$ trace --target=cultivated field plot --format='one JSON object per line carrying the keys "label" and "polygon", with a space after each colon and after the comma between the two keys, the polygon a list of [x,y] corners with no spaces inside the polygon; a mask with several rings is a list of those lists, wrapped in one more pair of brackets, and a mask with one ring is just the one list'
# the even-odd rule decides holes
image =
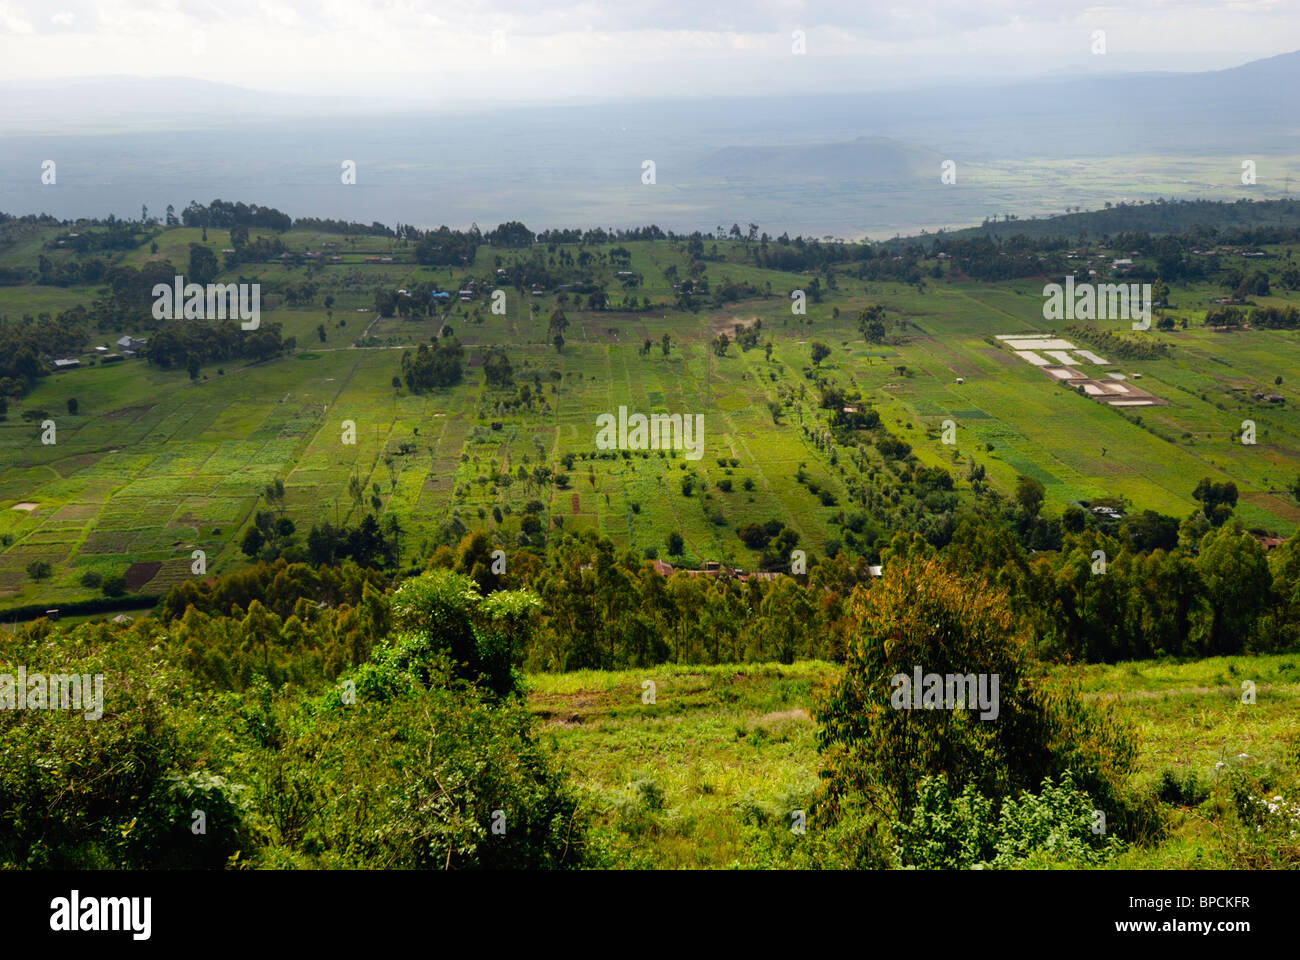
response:
{"label": "cultivated field plot", "polygon": [[[780,520],[817,554],[840,537],[856,468],[827,454],[816,378],[857,391],[923,464],[952,471],[958,498],[968,498],[967,469],[977,463],[1004,493],[1024,474],[1045,484],[1050,514],[1077,500],[1116,497],[1181,518],[1197,507],[1190,494],[1200,477],[1237,482],[1243,522],[1287,535],[1300,519],[1288,489],[1300,458],[1299,332],[1288,330],[1215,331],[1198,326],[1206,289],[1174,289],[1175,318],[1191,317],[1188,328],[1134,334],[1102,321],[1057,331],[1043,324],[1040,282],[986,284],[943,277],[921,285],[859,281],[846,271],[799,315],[791,311],[790,291],[809,286],[807,275],[758,268],[740,243],[718,243],[718,258],[706,264],[711,283],[748,283],[750,294],[713,309],[675,310],[673,280],[689,265],[680,248],[661,242],[607,245],[498,253],[482,246],[472,268],[421,268],[399,243],[292,232],[280,238],[295,250],[322,250],[346,259],[323,265],[245,264],[270,290],[262,316],[296,338],[296,350],[275,360],[205,365],[197,379],[136,359],[45,376],[0,426],[0,604],[11,605],[93,596],[82,575],[123,573],[134,564],[159,564],[142,589],[153,593],[187,575],[193,550],[205,551],[209,573],[245,562],[239,545],[270,481],[284,481],[284,512],[302,537],[316,522],[356,523],[372,509],[400,524],[404,563],[420,563],[440,544],[478,527],[509,550],[558,531],[595,531],[623,550],[665,552],[671,533],[685,541],[678,564],[712,558],[751,570],[759,559],[735,534],[745,524]],[[595,311],[581,298],[507,287],[505,315],[493,314],[486,299],[451,303],[443,318],[378,318],[374,290],[409,288],[422,281],[448,291],[523,257],[583,256],[616,300],[624,294],[618,272],[631,272],[653,309]],[[703,415],[705,444],[697,461],[678,451],[598,451],[595,419],[622,406],[632,413]],[[446,322],[466,349],[463,382],[417,395],[399,383],[402,353],[435,336]],[[95,291],[28,286],[0,289],[0,313],[61,308]],[[176,230],[121,258],[132,264],[166,256],[179,263],[202,231]],[[514,383],[503,387],[485,385],[482,354],[495,345],[509,351]],[[1107,346],[1111,334],[1148,338],[1166,349],[1154,359],[1125,359]],[[857,315],[873,303],[886,308],[885,342],[866,343]],[[549,343],[548,318],[561,307],[569,320],[562,351]],[[319,288],[310,304],[289,305],[282,290],[309,280]],[[38,230],[8,252],[34,261],[44,236]],[[57,422],[57,443],[42,445],[39,424],[41,411]],[[26,571],[35,559],[52,564],[51,579],[33,582]],[[543,532],[524,533],[524,512],[536,501]],[[742,350],[734,337],[761,322],[757,346]],[[206,245],[218,254],[229,239],[210,230]],[[1243,421],[1254,423],[1256,444],[1241,444]],[[811,348],[820,341],[831,352],[814,365]],[[885,468],[874,452],[863,461],[870,473]],[[950,420],[956,443],[940,440]]]}
{"label": "cultivated field plot", "polygon": [[1072,388],[1083,392],[1085,396],[1114,407],[1142,407],[1165,404],[1164,400],[1128,382],[1130,375],[1108,370],[1103,377],[1084,372],[1084,365],[1111,366],[1108,361],[1089,350],[1078,348],[1068,340],[1040,335],[1011,335],[1001,334],[994,338],[1032,366],[1039,368],[1054,381],[1065,383]]}
{"label": "cultivated field plot", "polygon": [[[882,299],[910,313],[921,332],[895,347],[909,374],[900,377],[891,363],[868,361],[853,372],[858,382],[894,399],[881,413],[930,462],[951,464],[952,449],[937,442],[939,424],[949,417],[958,423],[956,450],[963,457],[975,456],[1003,486],[1013,483],[1017,471],[1040,479],[1057,502],[1123,495],[1136,505],[1183,517],[1196,507],[1189,490],[1201,476],[1233,481],[1252,494],[1237,510],[1245,522],[1290,531],[1300,519],[1300,510],[1281,492],[1291,483],[1300,454],[1300,420],[1293,406],[1298,398],[1293,383],[1274,384],[1275,376],[1300,369],[1300,336],[1295,331],[1275,330],[1215,334],[1204,330],[1143,333],[1171,346],[1169,358],[1125,361],[1111,370],[1127,376],[1121,383],[1134,390],[1133,373],[1141,377],[1142,391],[1163,402],[1134,411],[1102,405],[1071,389],[1047,390],[1042,373],[996,339],[1041,331],[1041,300],[1031,286],[955,284],[918,293],[902,287],[881,287]],[[1257,444],[1243,445],[1239,438],[1244,419],[1256,422]],[[1279,390],[1288,402],[1279,404],[1255,402],[1253,392]]]}

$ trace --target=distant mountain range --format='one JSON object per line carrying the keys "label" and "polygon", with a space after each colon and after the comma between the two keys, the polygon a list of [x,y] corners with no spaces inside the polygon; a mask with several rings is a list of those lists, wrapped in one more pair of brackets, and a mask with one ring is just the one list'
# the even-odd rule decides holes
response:
{"label": "distant mountain range", "polygon": [[[137,216],[143,203],[154,210],[222,197],[267,203],[293,215],[464,227],[520,220],[532,227],[658,225],[681,232],[752,220],[770,232],[879,238],[979,223],[991,217],[1060,214],[1068,208],[1100,209],[1105,202],[1179,196],[1220,200],[1284,196],[1300,173],[1300,51],[1225,69],[1198,73],[1100,74],[883,92],[740,98],[655,99],[598,103],[416,111],[411,102],[270,94],[190,79],[101,78],[0,88],[0,170],[7,171],[0,209],[15,214],[48,212],[58,216]],[[45,158],[59,161],[57,185],[42,184],[38,171]],[[1240,163],[1258,160],[1258,184],[1248,188],[1240,182]],[[338,172],[344,159],[357,162],[356,186],[343,187]],[[957,165],[957,184],[940,186],[940,164],[950,158]],[[653,188],[640,180],[645,159],[657,163]]]}

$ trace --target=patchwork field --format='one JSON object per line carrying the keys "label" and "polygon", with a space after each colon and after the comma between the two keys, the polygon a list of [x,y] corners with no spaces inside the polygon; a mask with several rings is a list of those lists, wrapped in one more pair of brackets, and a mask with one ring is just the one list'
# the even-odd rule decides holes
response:
{"label": "patchwork field", "polygon": [[[923,463],[952,469],[963,497],[968,464],[979,463],[1004,493],[1024,474],[1044,483],[1050,514],[1075,501],[1110,496],[1181,518],[1197,507],[1190,492],[1201,477],[1235,481],[1242,492],[1237,514],[1249,525],[1289,535],[1300,520],[1291,486],[1300,457],[1300,332],[1290,329],[1218,331],[1200,325],[1212,287],[1174,288],[1169,314],[1189,327],[1141,334],[1169,350],[1155,359],[1120,359],[1101,344],[1108,333],[1126,333],[1127,323],[1081,322],[1069,333],[1044,322],[1039,281],[986,284],[943,276],[916,284],[863,282],[840,270],[801,316],[791,311],[790,291],[809,287],[810,277],[755,267],[741,242],[710,242],[704,250],[710,284],[749,284],[749,293],[714,309],[676,310],[670,267],[684,272],[689,260],[668,241],[624,243],[628,258],[616,264],[612,245],[559,245],[522,252],[481,247],[472,267],[420,268],[402,242],[292,231],[280,238],[293,250],[310,252],[335,242],[345,262],[332,265],[255,264],[266,294],[262,323],[279,323],[298,343],[293,354],[270,361],[205,365],[196,380],[137,358],[113,365],[95,364],[46,377],[0,421],[0,602],[9,606],[95,596],[81,576],[125,573],[134,563],[159,565],[138,588],[152,595],[192,574],[193,550],[204,550],[208,573],[241,564],[240,540],[269,482],[283,480],[285,513],[303,534],[318,521],[356,522],[374,499],[401,524],[404,561],[426,557],[452,528],[488,528],[506,545],[523,544],[522,507],[540,499],[548,528],[599,531],[621,549],[663,551],[670,532],[683,535],[686,560],[715,559],[747,568],[755,559],[734,532],[745,523],[781,519],[816,553],[837,534],[851,474],[818,442],[817,374],[861,395]],[[429,340],[445,320],[380,318],[373,293],[426,282],[448,291],[520,259],[586,255],[616,304],[624,295],[618,271],[636,274],[636,311],[598,311],[567,297],[564,349],[549,344],[548,319],[560,304],[556,296],[507,287],[505,315],[493,314],[486,299],[452,305],[445,319],[467,351],[464,382],[418,395],[392,385],[403,352]],[[690,462],[678,451],[602,456],[595,450],[595,418],[623,406],[631,412],[704,415],[704,457]],[[90,288],[0,287],[0,317],[59,310],[96,295]],[[175,229],[119,258],[133,265],[164,257],[183,262],[198,229]],[[27,264],[58,229],[24,226],[0,255],[4,263]],[[513,365],[514,387],[487,387],[480,373],[485,348],[506,346]],[[858,327],[858,313],[877,302],[886,308],[887,343],[867,343]],[[714,351],[715,337],[762,322],[757,348]],[[310,279],[320,288],[310,304],[290,306],[278,290]],[[27,571],[34,560],[50,563],[53,575],[34,583]],[[219,255],[229,235],[213,229],[206,245]],[[46,418],[56,423],[55,443],[41,442]],[[1255,424],[1255,445],[1240,442],[1246,420]],[[831,353],[814,365],[811,347],[820,341]],[[1270,296],[1260,304],[1294,303],[1294,296]],[[1147,397],[1151,405],[1124,408],[1119,402]],[[1054,382],[1055,369],[1087,371]],[[543,465],[566,481],[537,479]],[[355,443],[344,443],[346,421],[355,425]],[[393,263],[364,263],[381,253]]]}

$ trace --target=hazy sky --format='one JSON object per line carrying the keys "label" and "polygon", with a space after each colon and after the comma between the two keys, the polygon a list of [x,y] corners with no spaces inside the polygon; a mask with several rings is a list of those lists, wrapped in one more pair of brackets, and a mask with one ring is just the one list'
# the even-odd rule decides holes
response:
{"label": "hazy sky", "polygon": [[[1222,68],[1300,48],[1300,0],[1146,0],[1093,6],[1056,0],[892,0],[701,2],[697,0],[42,0],[0,0],[0,85],[35,84],[57,77],[118,75],[194,77],[268,91],[391,98],[437,104],[455,100],[790,93],[939,83],[950,77],[1000,77],[1069,71],[1192,70]],[[1092,53],[1096,30],[1105,31],[1105,56]],[[806,54],[794,54],[794,31],[803,31]]]}

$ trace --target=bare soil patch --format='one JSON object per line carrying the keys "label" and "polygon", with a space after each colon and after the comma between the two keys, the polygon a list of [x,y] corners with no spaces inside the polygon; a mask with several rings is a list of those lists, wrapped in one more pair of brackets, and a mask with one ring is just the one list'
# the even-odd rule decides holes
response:
{"label": "bare soil patch", "polygon": [[134,562],[128,569],[125,575],[126,589],[131,592],[137,592],[146,584],[155,577],[163,565],[160,561]]}

